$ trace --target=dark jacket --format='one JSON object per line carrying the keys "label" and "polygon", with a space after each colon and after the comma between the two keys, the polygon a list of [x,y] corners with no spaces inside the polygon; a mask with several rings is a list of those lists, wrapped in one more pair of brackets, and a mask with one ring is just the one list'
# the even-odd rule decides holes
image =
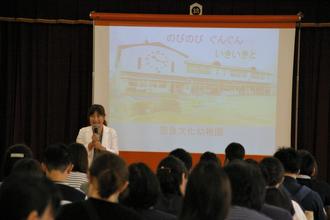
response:
{"label": "dark jacket", "polygon": [[85,220],[105,220],[109,219],[114,220],[142,220],[142,217],[137,213],[130,209],[123,206],[123,205],[102,200],[98,199],[90,198],[87,200],[78,202],[70,204],[65,205],[62,207],[58,216],[56,219],[59,220],[70,220],[74,219]]}

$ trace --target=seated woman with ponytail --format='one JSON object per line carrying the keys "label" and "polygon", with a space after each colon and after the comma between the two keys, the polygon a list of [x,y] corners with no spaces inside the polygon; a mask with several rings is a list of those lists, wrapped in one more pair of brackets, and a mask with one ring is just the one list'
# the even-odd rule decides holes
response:
{"label": "seated woman with ponytail", "polygon": [[156,209],[178,216],[180,212],[187,182],[188,171],[186,167],[182,161],[177,158],[173,156],[168,156],[162,160],[159,164],[157,168],[157,176],[160,184],[161,190],[161,195],[158,200],[155,206]]}
{"label": "seated woman with ponytail", "polygon": [[89,170],[89,179],[88,200],[70,204],[63,206],[61,211],[57,219],[60,220],[72,219],[89,220],[99,220],[110,219],[115,220],[119,219],[132,220],[141,220],[141,217],[135,212],[125,207],[118,203],[119,194],[125,190],[128,185],[128,169],[123,159],[112,153],[104,151],[94,160]]}

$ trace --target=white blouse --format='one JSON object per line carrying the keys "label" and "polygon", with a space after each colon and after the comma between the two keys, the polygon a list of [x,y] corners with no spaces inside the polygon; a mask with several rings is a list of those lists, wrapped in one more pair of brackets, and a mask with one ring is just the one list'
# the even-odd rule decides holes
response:
{"label": "white blouse", "polygon": [[[118,143],[118,137],[116,132],[113,128],[109,127],[103,125],[102,143],[102,146],[106,148],[106,150],[116,154],[119,154]],[[93,141],[92,140],[93,133],[92,126],[87,126],[89,127],[85,127],[81,128],[77,137],[76,142],[79,143],[83,144],[85,146],[88,153],[88,165],[90,166],[93,160],[94,154],[94,150],[89,150],[88,148],[88,144]]]}

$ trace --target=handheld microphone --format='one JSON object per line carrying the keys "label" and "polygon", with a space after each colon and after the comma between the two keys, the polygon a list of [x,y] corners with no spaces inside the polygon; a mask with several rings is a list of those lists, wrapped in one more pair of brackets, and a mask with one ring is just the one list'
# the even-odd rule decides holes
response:
{"label": "handheld microphone", "polygon": [[93,126],[92,124],[92,129],[94,134],[99,134],[99,125],[98,124],[94,124]]}

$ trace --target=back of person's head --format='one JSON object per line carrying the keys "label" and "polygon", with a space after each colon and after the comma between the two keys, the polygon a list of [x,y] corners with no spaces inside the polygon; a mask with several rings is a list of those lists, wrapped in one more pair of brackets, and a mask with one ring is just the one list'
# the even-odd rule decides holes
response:
{"label": "back of person's head", "polygon": [[192,167],[192,157],[190,153],[185,150],[181,148],[178,148],[170,152],[169,156],[174,156],[181,160],[185,165],[188,171],[190,171]]}
{"label": "back of person's head", "polygon": [[233,142],[227,146],[225,150],[225,154],[226,160],[230,161],[237,160],[243,160],[245,156],[245,150],[243,146],[239,143]]}
{"label": "back of person's head", "polygon": [[160,194],[160,186],[158,180],[156,176],[146,164],[142,163],[134,163],[129,166],[129,178],[128,195],[125,200],[124,203],[129,206],[138,209],[147,209],[155,205]]}
{"label": "back of person's head", "polygon": [[101,198],[106,199],[110,196],[117,192],[126,189],[123,187],[127,186],[128,180],[129,175],[127,166],[124,160],[117,155],[106,151],[103,151],[99,156],[95,158],[89,170],[90,180],[90,184],[95,185],[97,189],[98,194]]}
{"label": "back of person's head", "polygon": [[241,206],[259,211],[264,203],[265,193],[265,187],[266,185],[264,179],[258,166],[246,163],[247,162],[237,160],[230,163],[224,168],[229,178],[231,183],[232,193],[232,205]]}
{"label": "back of person's head", "polygon": [[315,157],[309,152],[305,150],[299,150],[298,153],[301,161],[300,168],[300,174],[305,175],[312,177],[316,175],[317,167],[317,163]]}
{"label": "back of person's head", "polygon": [[187,175],[187,171],[186,167],[182,161],[177,158],[173,156],[169,156],[165,158],[159,163],[159,164],[157,168],[157,177],[159,181],[161,189],[162,194],[173,194],[182,195],[183,191],[180,189],[182,182],[183,184],[184,179]]}
{"label": "back of person's head", "polygon": [[282,208],[288,211],[293,215],[295,213],[290,196],[289,195],[283,187],[282,182],[284,178],[284,169],[282,164],[277,158],[273,157],[267,157],[269,158],[264,158],[259,164],[259,166],[261,170],[267,185],[265,201],[267,204]]}
{"label": "back of person's head", "polygon": [[73,170],[71,171],[78,172],[87,173],[88,167],[88,155],[85,146],[79,143],[73,143],[68,146],[68,148],[70,156],[71,163],[73,164]]}
{"label": "back of person's head", "polygon": [[9,176],[13,167],[16,162],[22,159],[27,158],[33,158],[33,154],[31,150],[27,145],[23,144],[16,144],[11,146],[10,146],[5,153],[2,166],[2,177],[4,178],[8,176]]}
{"label": "back of person's head", "polygon": [[56,170],[59,171],[64,172],[71,163],[69,151],[68,152],[68,147],[64,144],[52,144],[47,147],[44,152],[43,163],[48,171]]}
{"label": "back of person's head", "polygon": [[180,216],[180,220],[199,220],[203,219],[216,220],[222,220],[226,218],[230,206],[231,200],[231,192],[230,183],[228,177],[224,171],[219,166],[214,163],[207,163],[203,162],[198,164],[193,170],[189,178],[187,185],[186,193],[184,198],[182,210]]}
{"label": "back of person's head", "polygon": [[277,158],[273,157],[267,157],[269,158],[264,158],[259,164],[261,170],[266,182],[267,186],[268,186],[272,187],[282,183],[284,175],[284,169],[282,164]]}
{"label": "back of person's head", "polygon": [[12,170],[11,175],[18,175],[22,174],[27,175],[44,176],[44,172],[43,172],[40,164],[39,161],[36,160],[31,158],[24,158],[26,159],[19,160],[14,166]]}
{"label": "back of person's head", "polygon": [[251,158],[248,158],[244,160],[245,162],[250,164],[253,165],[258,166],[259,162],[258,164],[258,160],[257,162],[256,160]]}
{"label": "back of person's head", "polygon": [[280,148],[274,155],[274,157],[280,160],[284,168],[285,172],[289,173],[298,174],[300,169],[300,158],[297,151],[295,149],[291,148]]}
{"label": "back of person's head", "polygon": [[199,163],[204,162],[209,162],[214,163],[219,166],[221,166],[221,162],[220,160],[215,153],[207,151],[205,152],[201,155]]}
{"label": "back of person's head", "polygon": [[53,183],[44,176],[27,175],[15,174],[8,177],[1,186],[0,191],[0,199],[1,215],[1,219],[19,220],[26,219],[54,219],[55,216],[60,204],[60,197],[56,187],[55,187]]}

